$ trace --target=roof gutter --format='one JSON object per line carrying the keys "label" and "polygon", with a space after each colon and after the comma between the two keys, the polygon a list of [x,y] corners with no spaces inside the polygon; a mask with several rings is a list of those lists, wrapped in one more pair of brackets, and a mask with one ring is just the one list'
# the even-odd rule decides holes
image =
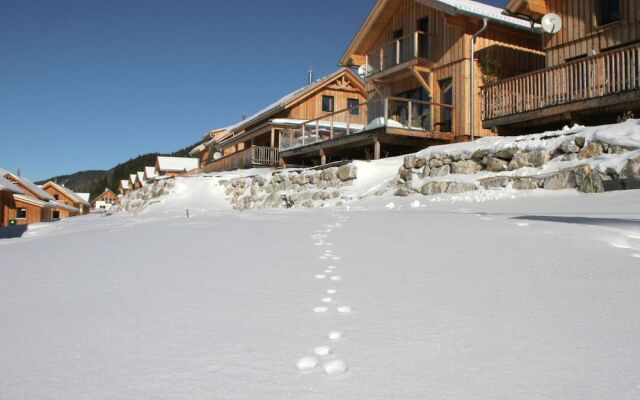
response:
{"label": "roof gutter", "polygon": [[476,90],[475,81],[475,48],[477,37],[485,31],[488,26],[489,20],[486,16],[483,20],[483,25],[480,30],[473,34],[471,42],[470,65],[470,139],[472,143],[475,139],[475,94]]}

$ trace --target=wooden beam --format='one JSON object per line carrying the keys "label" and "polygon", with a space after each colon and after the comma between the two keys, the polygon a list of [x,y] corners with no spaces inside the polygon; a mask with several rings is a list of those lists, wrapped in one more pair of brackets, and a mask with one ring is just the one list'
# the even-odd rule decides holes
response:
{"label": "wooden beam", "polygon": [[324,150],[325,149],[320,149],[319,152],[320,159],[320,163],[321,165],[325,165],[327,162],[326,158],[326,154]]}
{"label": "wooden beam", "polygon": [[424,78],[417,69],[416,67],[412,67],[411,70],[414,75],[421,85],[429,94],[433,94],[433,93],[430,86]]}
{"label": "wooden beam", "polygon": [[377,138],[374,138],[374,160],[379,160],[380,158],[381,148],[380,143]]}

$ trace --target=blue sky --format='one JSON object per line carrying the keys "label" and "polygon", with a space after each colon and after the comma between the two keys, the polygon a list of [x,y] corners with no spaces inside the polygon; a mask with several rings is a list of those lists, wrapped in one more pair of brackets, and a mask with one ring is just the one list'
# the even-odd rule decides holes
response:
{"label": "blue sky", "polygon": [[[138,154],[156,151],[173,151],[195,142],[208,130],[236,122],[243,113],[250,114],[306,82],[306,72],[311,65],[318,76],[334,71],[339,57],[375,2],[371,0],[323,0],[318,2],[291,0],[228,2],[208,0],[0,0],[0,134],[2,146],[0,166],[10,170],[21,168],[23,175],[36,180],[87,169],[107,169]],[[505,0],[486,0],[501,7]]]}

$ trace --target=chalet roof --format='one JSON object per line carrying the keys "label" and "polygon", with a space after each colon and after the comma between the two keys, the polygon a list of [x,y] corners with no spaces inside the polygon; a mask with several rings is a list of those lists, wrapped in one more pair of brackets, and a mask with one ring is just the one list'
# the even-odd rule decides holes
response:
{"label": "chalet roof", "polygon": [[55,200],[48,203],[55,208],[59,208],[70,212],[79,213],[80,209],[62,202],[56,201]]}
{"label": "chalet roof", "polygon": [[138,182],[139,180],[141,184],[147,183],[146,182],[144,178],[144,172],[142,171],[138,171],[137,174],[137,176]]}
{"label": "chalet roof", "polygon": [[52,196],[37,185],[33,183],[24,177],[20,177],[10,172],[0,168],[0,176],[6,177],[9,176],[14,180],[18,182],[23,186],[27,188],[27,190],[33,193],[40,199],[46,201],[54,200],[54,197]]}
{"label": "chalet roof", "polygon": [[88,203],[89,203],[90,197],[90,193],[76,193],[76,194]]}
{"label": "chalet roof", "polygon": [[129,181],[132,185],[135,184],[135,183],[137,179],[137,174],[130,174],[129,179]]}
{"label": "chalet roof", "polygon": [[[523,19],[510,16],[501,8],[493,6],[472,0],[414,0],[417,2],[425,5],[453,16],[458,15],[463,15],[479,19],[488,18],[491,22],[498,23],[513,28],[534,32],[539,25],[532,26],[530,22]],[[385,14],[381,11],[398,4],[395,0],[379,0],[374,7],[341,58],[341,64],[347,65],[351,55],[366,51],[365,49],[359,49],[364,37],[369,35],[376,36],[376,34],[386,24],[378,22],[381,18],[392,18],[392,13]]]}
{"label": "chalet roof", "polygon": [[2,190],[10,192],[16,194],[24,194],[24,192],[17,186],[3,176],[0,175],[0,190]]}
{"label": "chalet roof", "polygon": [[64,186],[51,181],[50,181],[41,186],[44,188],[49,186],[53,186],[55,188],[59,191],[66,194],[70,198],[76,202],[82,204],[90,206],[88,199],[86,200],[81,196],[72,190]]}
{"label": "chalet roof", "polygon": [[26,195],[14,194],[14,199],[22,202],[34,205],[41,208],[49,208],[53,207],[53,202],[56,200],[48,201],[44,201],[40,199],[30,196]]}
{"label": "chalet roof", "polygon": [[121,180],[120,183],[120,188],[125,190],[128,189],[129,189],[129,181],[127,180]]}
{"label": "chalet roof", "polygon": [[188,171],[199,168],[199,159],[195,158],[172,157],[158,156],[157,161],[157,166],[160,171],[177,172]]}
{"label": "chalet roof", "polygon": [[153,178],[157,176],[155,169],[155,167],[146,166],[144,170],[145,179],[148,180]]}
{"label": "chalet roof", "polygon": [[93,201],[93,203],[97,203],[95,202],[100,201],[109,193],[115,197],[117,197],[117,195],[111,190],[109,188],[105,188],[105,191],[96,197]]}
{"label": "chalet roof", "polygon": [[311,84],[295,90],[247,118],[228,128],[226,132],[217,140],[222,141],[228,137],[230,133],[234,133],[243,129],[253,124],[258,121],[268,118],[287,108],[291,104],[303,98],[321,88],[327,83],[337,78],[343,74],[348,74],[352,78],[354,82],[359,82],[364,91],[364,84],[358,76],[353,73],[349,68],[342,68],[322,78]]}

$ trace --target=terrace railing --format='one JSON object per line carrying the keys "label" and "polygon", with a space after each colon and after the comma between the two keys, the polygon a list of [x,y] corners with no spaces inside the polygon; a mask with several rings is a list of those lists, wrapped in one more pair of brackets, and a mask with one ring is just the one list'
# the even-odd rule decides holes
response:
{"label": "terrace railing", "polygon": [[631,46],[570,62],[563,65],[552,67],[488,84],[483,87],[483,96],[482,119],[487,120],[574,102],[587,100],[640,89],[640,43]]}
{"label": "terrace railing", "polygon": [[213,161],[203,167],[204,172],[208,173],[212,172],[229,171],[239,169],[257,167],[276,167],[279,163],[279,152],[277,148],[261,146],[251,146],[251,147],[223,157]]}
{"label": "terrace railing", "polygon": [[372,75],[414,59],[421,58],[430,59],[432,47],[432,35],[419,31],[413,33],[394,40],[380,47],[366,53],[365,58],[365,65],[369,66],[369,70],[366,71],[366,75]]}
{"label": "terrace railing", "polygon": [[[281,152],[315,144],[339,139],[344,137],[380,129],[395,129],[413,131],[419,131],[427,133],[448,133],[452,134],[455,109],[453,106],[426,101],[415,100],[393,97],[389,97],[375,100],[320,117],[280,131],[279,138],[279,148]],[[417,134],[413,136],[421,136]]]}

